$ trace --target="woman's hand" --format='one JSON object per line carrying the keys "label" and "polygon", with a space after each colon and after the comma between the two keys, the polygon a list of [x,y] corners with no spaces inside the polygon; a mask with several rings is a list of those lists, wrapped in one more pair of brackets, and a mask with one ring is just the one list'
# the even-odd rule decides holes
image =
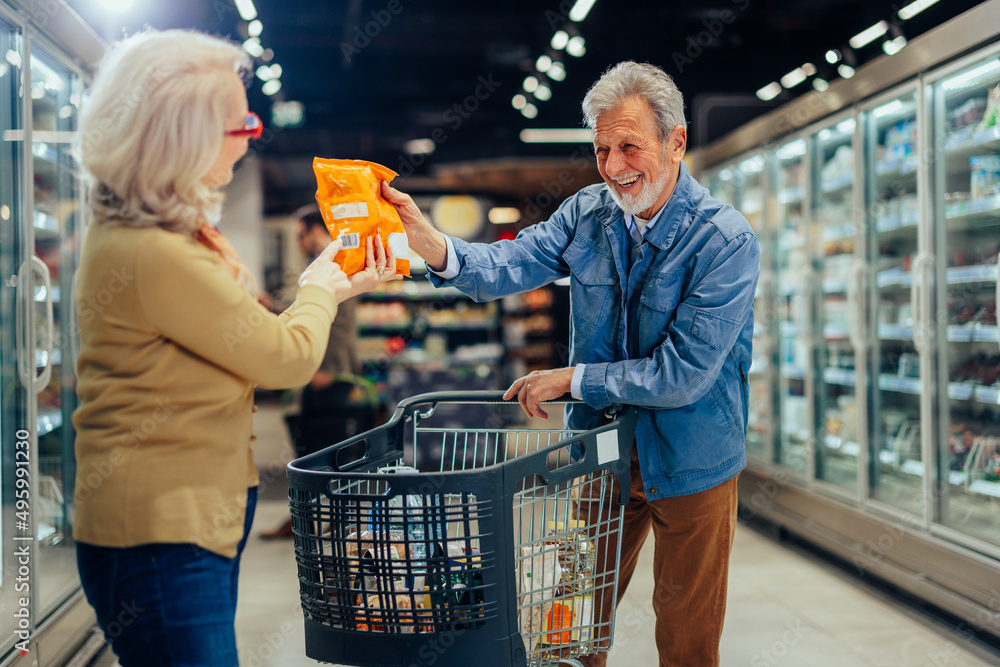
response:
{"label": "woman's hand", "polygon": [[386,282],[400,280],[404,277],[396,273],[396,258],[391,246],[385,246],[380,235],[376,234],[366,240],[366,257],[365,268],[348,277],[351,287],[351,291],[348,298],[367,292]]}
{"label": "woman's hand", "polygon": [[431,268],[438,271],[444,270],[447,265],[447,246],[444,235],[432,226],[423,216],[410,196],[389,186],[386,181],[382,181],[381,188],[382,196],[395,207],[402,221],[407,235],[410,248],[426,261]]}
{"label": "woman's hand", "polygon": [[339,264],[334,261],[334,257],[343,249],[342,241],[338,238],[328,245],[320,254],[305,270],[299,278],[299,286],[316,285],[329,291],[336,301],[339,303],[350,297],[351,283]]}

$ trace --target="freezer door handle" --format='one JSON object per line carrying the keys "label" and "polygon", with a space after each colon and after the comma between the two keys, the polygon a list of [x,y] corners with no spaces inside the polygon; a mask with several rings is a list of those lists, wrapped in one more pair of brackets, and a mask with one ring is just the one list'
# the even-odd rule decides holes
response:
{"label": "freezer door handle", "polygon": [[912,263],[911,298],[911,310],[913,321],[913,339],[914,347],[919,354],[925,353],[927,348],[927,325],[924,321],[923,304],[923,298],[926,281],[926,267],[930,264],[931,254],[925,251],[920,251]]}
{"label": "freezer door handle", "polygon": [[[998,253],[997,262],[997,281],[995,287],[996,288],[995,313],[1000,311],[997,311],[997,308],[1000,307],[1000,253]],[[1000,331],[1000,317],[998,317],[997,320],[998,331]]]}
{"label": "freezer door handle", "polygon": [[18,372],[22,386],[27,388],[32,386],[34,370],[34,348],[29,346],[30,324],[30,308],[27,296],[29,285],[28,274],[30,270],[29,262],[25,261],[20,267],[16,276],[15,322],[16,334],[16,353]]}
{"label": "freezer door handle", "polygon": [[860,331],[862,324],[865,320],[863,310],[865,301],[862,293],[866,264],[862,259],[856,259],[852,264],[851,272],[853,274],[848,282],[848,337],[856,352],[860,352],[864,347],[864,341]]}
{"label": "freezer door handle", "polygon": [[[43,344],[45,352],[45,362],[40,372],[34,376],[31,386],[34,393],[38,394],[46,387],[51,379],[54,335],[54,319],[53,298],[51,286],[51,276],[46,264],[36,256],[31,256],[32,274],[37,274],[45,288],[46,327],[44,333]],[[32,279],[31,290],[31,301],[34,302],[34,291],[35,281]],[[29,350],[29,354],[33,355],[35,350]]]}

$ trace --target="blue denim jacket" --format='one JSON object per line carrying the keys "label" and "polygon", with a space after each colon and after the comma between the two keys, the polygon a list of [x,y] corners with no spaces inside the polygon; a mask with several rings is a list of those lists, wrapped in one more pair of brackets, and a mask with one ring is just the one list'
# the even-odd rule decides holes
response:
{"label": "blue denim jacket", "polygon": [[[678,181],[662,215],[639,247],[630,272],[624,215],[603,183],[587,187],[565,201],[550,219],[525,229],[514,240],[475,245],[453,238],[460,269],[457,277],[447,281],[429,272],[434,285],[452,285],[480,302],[540,287],[563,277],[570,276],[571,334],[568,365],[587,364],[582,383],[583,403],[567,407],[567,426],[576,430],[596,427],[608,406],[635,405],[640,409],[636,438],[645,490],[649,499],[695,494],[729,480],[744,468],[748,394],[747,373],[751,360],[754,296],[759,270],[759,245],[746,219],[737,210],[714,199],[681,165]],[[633,302],[627,305],[622,284],[632,285]],[[627,316],[627,341],[621,319]]]}

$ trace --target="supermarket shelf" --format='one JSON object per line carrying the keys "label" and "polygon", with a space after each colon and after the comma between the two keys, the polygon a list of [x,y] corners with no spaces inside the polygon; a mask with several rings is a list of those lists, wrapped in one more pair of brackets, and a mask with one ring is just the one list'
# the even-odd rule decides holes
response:
{"label": "supermarket shelf", "polygon": [[[1000,333],[996,325],[974,325],[948,325],[947,330],[947,341],[952,342],[1000,342]],[[878,325],[878,337],[883,340],[895,340],[910,341],[914,339],[912,327],[893,324]]]}
{"label": "supermarket shelf", "polygon": [[823,336],[825,340],[832,341],[848,340],[849,334],[848,327],[841,325],[826,325],[823,329]]}
{"label": "supermarket shelf", "polygon": [[[421,327],[421,330],[431,332],[476,331],[493,329],[498,325],[494,320],[486,321],[467,322],[459,324],[441,325],[428,325],[425,327]],[[404,331],[410,331],[418,326],[412,323],[401,324],[368,324],[362,323],[358,325],[359,332],[366,334],[369,333],[396,333]]]}
{"label": "supermarket shelf", "polygon": [[914,395],[920,395],[922,390],[922,384],[920,378],[906,377],[887,374],[880,374],[878,381],[879,389],[889,391]]}
{"label": "supermarket shelf", "polygon": [[856,384],[856,371],[848,369],[836,368],[832,368],[828,367],[823,370],[823,375],[824,381],[828,384],[832,384],[841,386],[854,387]]}
{"label": "supermarket shelf", "polygon": [[49,433],[62,426],[63,422],[63,416],[61,408],[52,408],[45,410],[40,409],[37,420],[37,436],[40,437]]}
{"label": "supermarket shelf", "polygon": [[822,289],[824,294],[845,294],[848,290],[847,282],[835,279],[823,280]]}
{"label": "supermarket shelf", "polygon": [[857,442],[849,441],[842,441],[840,438],[827,434],[824,439],[824,444],[827,448],[849,456],[856,459],[860,452],[860,447]]}
{"label": "supermarket shelf", "polygon": [[915,177],[919,162],[916,155],[910,155],[904,158],[893,160],[884,161],[876,163],[875,171],[879,177],[899,176],[912,175]]}
{"label": "supermarket shelf", "polygon": [[997,498],[1000,498],[1000,483],[994,482],[987,480],[975,480],[968,484],[968,491]]}
{"label": "supermarket shelf", "polygon": [[1000,405],[1000,387],[978,385],[967,383],[953,382],[949,382],[947,394],[950,399],[954,400],[973,401],[988,405]]}
{"label": "supermarket shelf", "polygon": [[994,127],[979,131],[976,131],[974,127],[968,127],[958,131],[945,138],[945,150],[948,161],[955,164],[964,163],[964,166],[968,167],[968,158],[974,155],[982,154],[983,149],[1000,150],[1000,127]]}
{"label": "supermarket shelf", "polygon": [[435,288],[430,282],[416,281],[406,281],[401,283],[402,287],[389,290],[385,289],[362,295],[362,301],[409,301],[432,300],[454,300],[459,299],[470,300],[472,299],[454,287]]}
{"label": "supermarket shelf", "polygon": [[797,366],[782,365],[781,370],[781,374],[782,378],[794,380],[801,380],[805,379],[806,375],[805,369]]}
{"label": "supermarket shelf", "polygon": [[850,188],[853,184],[855,179],[855,175],[852,171],[829,180],[822,181],[821,186],[821,192],[828,194],[838,193]]}
{"label": "supermarket shelf", "polygon": [[[972,266],[949,267],[946,271],[947,284],[951,285],[977,283],[996,283],[997,267],[993,265],[970,265]],[[878,272],[876,279],[877,287],[897,287],[908,288],[912,286],[912,274],[899,267],[895,267]]]}
{"label": "supermarket shelf", "polygon": [[918,212],[914,211],[903,215],[887,216],[879,217],[876,221],[876,229],[879,234],[887,234],[901,230],[905,230],[909,233],[916,234],[916,229],[918,225],[919,217]]}
{"label": "supermarket shelf", "polygon": [[782,204],[788,204],[799,203],[804,200],[804,189],[800,187],[796,188],[790,188],[779,191],[778,196],[778,202]]}
{"label": "supermarket shelf", "polygon": [[945,212],[946,219],[950,221],[965,221],[996,217],[1000,216],[1000,194],[992,196],[953,203],[947,206]]}

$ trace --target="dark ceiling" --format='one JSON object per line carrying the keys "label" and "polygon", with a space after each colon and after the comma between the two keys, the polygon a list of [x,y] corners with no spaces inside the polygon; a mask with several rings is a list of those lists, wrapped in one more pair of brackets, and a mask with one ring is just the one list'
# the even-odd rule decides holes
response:
{"label": "dark ceiling", "polygon": [[[503,158],[567,158],[581,147],[569,145],[525,145],[518,135],[526,127],[580,127],[580,103],[588,87],[610,64],[628,59],[658,64],[674,77],[687,102],[691,146],[713,140],[769,108],[811,88],[807,82],[767,104],[755,98],[754,91],[807,61],[817,65],[824,76],[826,49],[844,48],[849,37],[883,19],[892,21],[909,0],[676,0],[617,2],[598,0],[583,23],[566,19],[572,0],[478,2],[467,0],[253,0],[264,27],[260,39],[282,66],[282,90],[272,98],[264,95],[257,79],[249,92],[250,106],[266,119],[273,99],[295,100],[305,104],[305,124],[298,129],[274,128],[259,146],[269,177],[268,208],[275,210],[297,204],[312,191],[311,160],[312,156],[367,158],[418,176],[437,172],[445,165]],[[192,27],[243,41],[247,28],[232,0],[173,0],[169,3],[138,0],[128,12],[112,18],[95,8],[96,0],[70,0],[70,4],[104,35],[153,27]],[[552,99],[536,102],[538,117],[528,121],[510,102],[543,53],[564,61],[566,79],[551,83]],[[977,5],[980,0],[942,0],[900,27],[909,39]],[[586,53],[579,58],[551,50],[549,41],[557,28],[575,31],[586,39]],[[436,151],[430,156],[408,156],[402,147],[407,140],[434,137]],[[878,41],[856,53],[859,65],[881,53]]]}

